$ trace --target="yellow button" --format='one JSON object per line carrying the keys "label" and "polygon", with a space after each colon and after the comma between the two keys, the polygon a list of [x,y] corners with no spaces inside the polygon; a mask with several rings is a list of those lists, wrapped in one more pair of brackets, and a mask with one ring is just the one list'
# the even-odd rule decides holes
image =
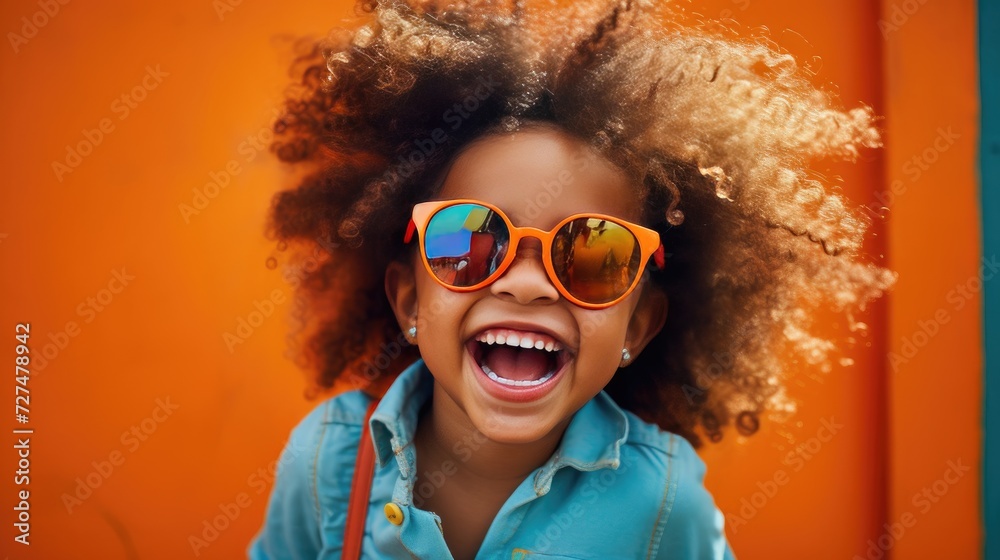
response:
{"label": "yellow button", "polygon": [[387,519],[392,523],[398,526],[403,523],[403,511],[398,505],[392,502],[388,502],[384,507],[384,511]]}

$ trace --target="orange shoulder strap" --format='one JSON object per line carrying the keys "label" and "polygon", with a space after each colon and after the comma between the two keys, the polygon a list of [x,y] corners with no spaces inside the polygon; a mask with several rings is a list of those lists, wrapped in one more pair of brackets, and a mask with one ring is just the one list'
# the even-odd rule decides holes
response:
{"label": "orange shoulder strap", "polygon": [[362,543],[366,522],[375,463],[374,451],[369,428],[369,420],[379,401],[375,399],[369,406],[366,413],[359,445],[349,500],[342,555],[342,560],[353,560],[361,558]]}

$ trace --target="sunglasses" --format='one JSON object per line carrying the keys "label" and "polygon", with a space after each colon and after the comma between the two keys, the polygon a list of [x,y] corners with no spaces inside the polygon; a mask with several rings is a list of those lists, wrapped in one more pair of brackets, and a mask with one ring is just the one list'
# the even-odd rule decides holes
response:
{"label": "sunglasses", "polygon": [[542,260],[548,277],[563,297],[574,304],[589,309],[602,309],[617,304],[634,290],[650,256],[660,270],[664,267],[663,247],[657,232],[615,217],[598,214],[575,214],[564,219],[548,232],[529,227],[515,227],[501,210],[487,203],[466,199],[426,202],[415,205],[404,240],[408,244],[417,231],[422,260],[427,270],[442,286],[457,292],[469,292],[483,288],[498,279],[514,261],[519,240],[533,236],[542,242]]}

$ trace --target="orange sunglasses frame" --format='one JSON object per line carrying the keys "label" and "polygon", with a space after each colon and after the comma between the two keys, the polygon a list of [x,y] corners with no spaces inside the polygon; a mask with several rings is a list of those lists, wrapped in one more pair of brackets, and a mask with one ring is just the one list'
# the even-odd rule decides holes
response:
{"label": "orange sunglasses frame", "polygon": [[[415,232],[419,231],[419,239],[421,259],[429,275],[447,289],[458,292],[472,292],[487,286],[503,275],[515,258],[519,241],[527,236],[539,239],[543,246],[542,256],[543,264],[550,281],[567,300],[585,309],[602,309],[610,307],[625,299],[638,285],[647,262],[651,256],[659,269],[664,268],[664,250],[658,232],[613,216],[591,213],[574,214],[560,221],[552,230],[547,232],[536,228],[514,226],[505,213],[493,205],[475,199],[455,199],[419,203],[414,206],[404,239],[404,243],[410,243]],[[583,301],[571,294],[559,280],[552,262],[551,252],[556,233],[566,224],[579,218],[601,219],[620,225],[633,234],[639,244],[642,264],[631,284],[624,293],[612,301],[596,304]],[[471,286],[454,286],[441,281],[431,268],[427,258],[424,235],[430,218],[442,209],[463,204],[474,204],[490,209],[504,221],[510,234],[509,247],[503,260],[493,274],[483,281]]]}

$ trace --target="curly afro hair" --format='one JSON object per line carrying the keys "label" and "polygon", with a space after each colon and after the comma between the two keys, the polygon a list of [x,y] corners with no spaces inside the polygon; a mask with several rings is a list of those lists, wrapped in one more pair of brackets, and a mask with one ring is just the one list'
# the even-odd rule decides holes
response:
{"label": "curly afro hair", "polygon": [[734,424],[742,434],[755,432],[763,411],[789,408],[783,390],[781,357],[791,348],[811,364],[828,365],[835,343],[810,333],[812,312],[823,306],[849,313],[881,295],[895,281],[894,273],[859,259],[868,218],[807,168],[818,158],[853,159],[861,149],[881,145],[870,107],[842,110],[831,95],[811,84],[807,70],[766,42],[715,29],[674,6],[648,0],[593,0],[570,3],[479,0],[452,2],[392,0],[357,3],[358,25],[302,42],[292,70],[294,78],[275,126],[272,152],[298,172],[295,186],[275,195],[268,232],[282,250],[295,244],[301,279],[298,286],[302,327],[295,334],[304,366],[315,373],[312,391],[333,387],[337,380],[378,393],[419,354],[402,338],[383,291],[383,274],[389,261],[404,256],[402,240],[412,204],[433,197],[441,176],[462,147],[479,138],[532,126],[554,126],[585,141],[632,178],[648,226],[659,229],[669,256],[666,268],[652,276],[671,301],[665,327],[624,375],[615,376],[606,390],[624,408],[699,445],[703,436],[717,442],[725,425]]}

